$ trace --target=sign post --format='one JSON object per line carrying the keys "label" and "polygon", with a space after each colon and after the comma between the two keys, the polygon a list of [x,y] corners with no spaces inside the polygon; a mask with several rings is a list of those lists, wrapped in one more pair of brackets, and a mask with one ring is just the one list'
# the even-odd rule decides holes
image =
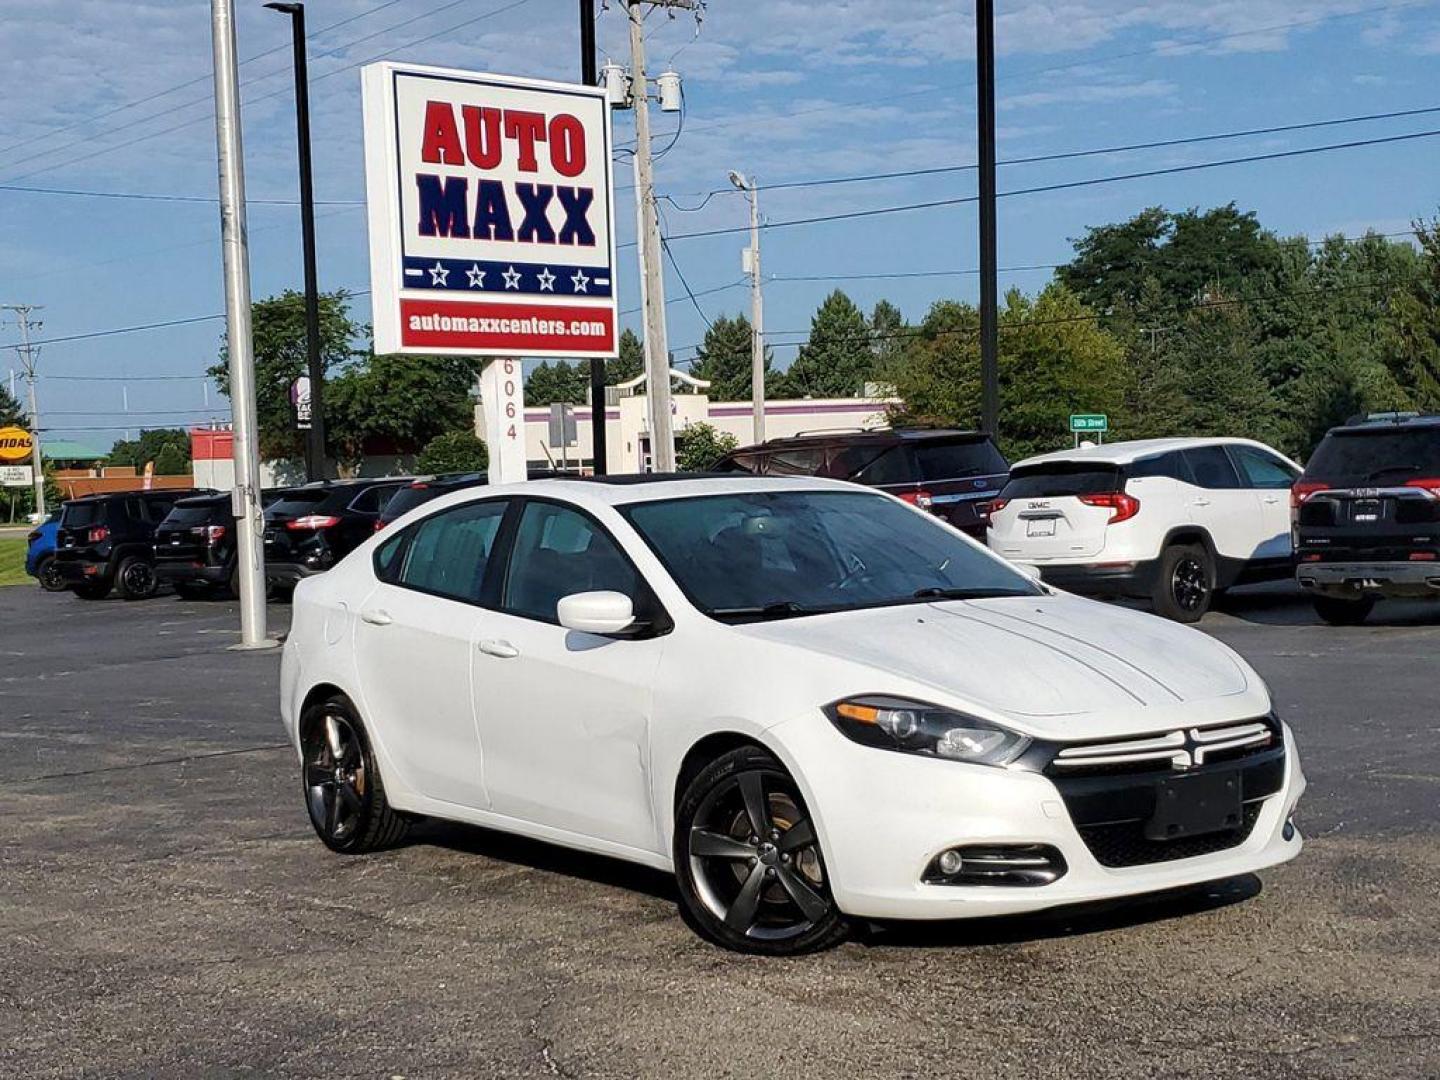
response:
{"label": "sign post", "polygon": [[506,416],[507,407],[520,401],[520,356],[610,359],[618,354],[610,116],[603,88],[385,62],[368,65],[362,75],[374,334],[376,353],[429,354],[498,358],[481,377],[492,477],[525,478],[523,413]]}
{"label": "sign post", "polygon": [[1104,435],[1108,430],[1108,416],[1104,414],[1072,414],[1069,419],[1071,432],[1074,436],[1076,445],[1078,447],[1082,434],[1096,434],[1103,445]]}

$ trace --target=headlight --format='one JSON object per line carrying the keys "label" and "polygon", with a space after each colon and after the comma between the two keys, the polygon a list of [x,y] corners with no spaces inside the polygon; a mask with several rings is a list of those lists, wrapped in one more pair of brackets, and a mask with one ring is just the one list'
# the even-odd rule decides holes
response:
{"label": "headlight", "polygon": [[875,696],[865,696],[841,700],[825,707],[826,714],[841,732],[854,741],[876,748],[931,756],[950,760],[995,766],[1008,765],[1019,757],[1031,742],[1028,737],[983,720],[958,712],[904,699]]}

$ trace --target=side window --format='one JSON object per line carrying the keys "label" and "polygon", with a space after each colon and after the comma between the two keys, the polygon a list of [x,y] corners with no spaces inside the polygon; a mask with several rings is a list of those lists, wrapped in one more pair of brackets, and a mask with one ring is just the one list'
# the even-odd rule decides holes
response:
{"label": "side window", "polygon": [[775,451],[770,457],[767,470],[768,475],[788,476],[792,475],[811,476],[821,471],[825,461],[825,451],[822,446]]}
{"label": "side window", "polygon": [[413,529],[397,533],[378,547],[374,556],[374,567],[376,575],[380,580],[393,584],[397,583],[401,564],[400,556]]}
{"label": "side window", "polygon": [[144,500],[137,498],[127,498],[124,502],[124,513],[126,518],[133,522],[148,522]]}
{"label": "side window", "polygon": [[1172,479],[1194,484],[1195,480],[1184,458],[1178,451],[1137,460],[1125,468],[1127,478],[1134,479],[1157,477]]}
{"label": "side window", "polygon": [[[426,518],[377,551],[377,572],[386,575],[381,560],[387,556],[393,562],[402,548],[398,541],[408,538],[399,566],[388,580],[395,584],[455,599],[479,603],[487,564],[509,500],[490,500],[466,504]],[[392,543],[397,550],[386,552]]]}
{"label": "side window", "polygon": [[393,492],[394,488],[377,486],[368,488],[355,497],[349,508],[362,513],[378,513],[383,504],[384,498]]}
{"label": "side window", "polygon": [[870,485],[902,484],[915,482],[918,478],[907,446],[897,445],[886,450],[856,472],[852,479],[859,483]]}
{"label": "side window", "polygon": [[1215,445],[1183,450],[1183,455],[1193,473],[1196,485],[1208,489],[1237,489],[1242,487],[1241,480],[1223,446]]}
{"label": "side window", "polygon": [[1273,455],[1252,447],[1240,445],[1231,445],[1229,450],[1239,468],[1246,487],[1260,489],[1289,489],[1297,478],[1291,467]]}
{"label": "side window", "polygon": [[557,602],[568,594],[607,589],[628,595],[640,608],[642,584],[635,569],[607,533],[596,523],[577,511],[551,503],[529,502],[522,515],[512,551],[500,606],[509,613],[555,623]]}

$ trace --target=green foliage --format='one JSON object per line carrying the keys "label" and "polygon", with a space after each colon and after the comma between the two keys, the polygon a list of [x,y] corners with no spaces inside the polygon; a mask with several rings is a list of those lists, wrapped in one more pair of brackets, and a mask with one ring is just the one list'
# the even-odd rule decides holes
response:
{"label": "green foliage", "polygon": [[[731,317],[721,315],[709,326],[690,370],[690,374],[713,383],[707,392],[711,401],[737,401],[750,400],[752,396],[753,352],[753,334],[751,321],[743,315]],[[764,355],[766,398],[784,397],[785,375],[774,370],[771,350],[766,348]]]}
{"label": "green foliage", "polygon": [[618,358],[606,360],[606,385],[613,386],[633,379],[644,373],[644,353],[643,342],[633,331],[627,328],[622,333],[619,341]]}
{"label": "green foliage", "polygon": [[472,426],[474,409],[470,393],[481,362],[469,357],[371,356],[365,362],[347,367],[327,384],[325,404],[328,442],[336,459],[350,467],[362,459],[366,440],[380,439],[402,451],[419,449],[438,435]]}
{"label": "green foliage", "polygon": [[587,400],[589,381],[589,360],[572,363],[557,359],[553,364],[544,360],[532,370],[525,384],[525,405],[540,406],[556,403],[584,404]]}
{"label": "green foliage", "polygon": [[738,446],[738,440],[734,435],[718,431],[714,426],[704,422],[695,422],[687,425],[678,432],[676,438],[676,457],[678,470],[688,472],[704,471],[714,464],[718,459]]}
{"label": "green foliage", "polygon": [[[142,472],[147,463],[154,462],[156,474],[171,475],[183,474],[190,472],[190,442],[188,433],[182,429],[152,429],[141,431],[138,440],[117,440],[106,460],[106,464],[112,466],[130,466]],[[162,455],[167,466],[173,466],[173,471],[161,468]]]}
{"label": "green foliage", "polygon": [[8,387],[0,385],[0,427],[13,425],[25,427],[28,422],[28,413],[21,405],[20,401],[9,391]]}
{"label": "green foliage", "polygon": [[427,474],[480,471],[488,467],[488,451],[485,443],[470,430],[458,430],[439,435],[428,442],[417,457],[416,472]]}
{"label": "green foliage", "polygon": [[874,377],[875,365],[870,329],[862,312],[844,292],[836,290],[825,299],[813,317],[809,338],[786,373],[791,395],[817,398],[851,397],[861,394],[865,382]]}

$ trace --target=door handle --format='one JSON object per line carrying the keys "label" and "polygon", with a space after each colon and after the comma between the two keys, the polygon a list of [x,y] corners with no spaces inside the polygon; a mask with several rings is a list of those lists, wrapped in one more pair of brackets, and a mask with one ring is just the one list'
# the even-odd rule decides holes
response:
{"label": "door handle", "polygon": [[1198,498],[1193,500],[1192,505],[1197,506],[1207,506],[1211,505],[1211,501],[1206,498]]}
{"label": "door handle", "polygon": [[1277,496],[1271,495],[1264,497],[1263,501],[1267,504],[1273,505],[1278,503],[1281,501]]}
{"label": "door handle", "polygon": [[519,650],[507,641],[490,639],[480,641],[478,646],[479,650],[488,655],[499,658],[514,658],[519,656]]}
{"label": "door handle", "polygon": [[378,626],[385,626],[391,624],[392,618],[389,613],[382,609],[368,609],[362,611],[360,616],[363,621],[370,624]]}

